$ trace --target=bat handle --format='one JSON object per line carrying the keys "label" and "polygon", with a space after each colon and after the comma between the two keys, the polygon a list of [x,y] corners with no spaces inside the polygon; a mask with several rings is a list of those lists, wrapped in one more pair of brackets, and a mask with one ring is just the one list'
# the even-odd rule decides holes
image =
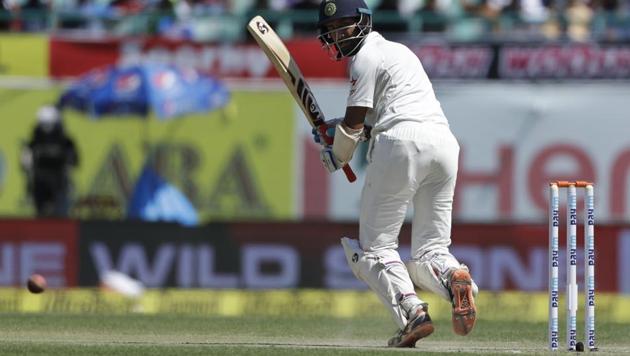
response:
{"label": "bat handle", "polygon": [[[332,145],[334,139],[326,134],[327,128],[326,124],[322,124],[317,126],[318,131],[320,132],[320,136],[323,138],[327,145]],[[345,164],[342,168],[349,182],[353,183],[352,182],[356,181],[356,176],[349,164]]]}
{"label": "bat handle", "polygon": [[343,168],[343,170],[349,182],[353,182],[356,181],[356,176],[351,167],[349,166],[351,165],[346,164]]}

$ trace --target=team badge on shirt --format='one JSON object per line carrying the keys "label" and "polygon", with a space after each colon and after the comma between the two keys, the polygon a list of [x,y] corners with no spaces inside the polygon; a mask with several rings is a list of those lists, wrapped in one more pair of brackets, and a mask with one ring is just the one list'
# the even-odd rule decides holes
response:
{"label": "team badge on shirt", "polygon": [[350,94],[353,94],[356,90],[355,86],[357,81],[357,79],[353,78],[351,78],[350,83],[351,83],[351,87]]}

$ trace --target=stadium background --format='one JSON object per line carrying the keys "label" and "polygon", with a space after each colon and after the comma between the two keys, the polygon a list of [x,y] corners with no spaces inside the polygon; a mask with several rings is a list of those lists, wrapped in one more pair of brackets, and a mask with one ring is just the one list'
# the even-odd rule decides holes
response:
{"label": "stadium background", "polygon": [[[330,63],[314,39],[313,10],[274,3],[267,6],[245,2],[195,2],[190,17],[175,16],[171,26],[153,26],[156,3],[124,2],[94,3],[101,12],[86,14],[66,4],[9,3],[0,14],[0,170],[0,285],[4,296],[1,311],[94,312],[131,312],[140,304],[146,313],[175,312],[238,315],[249,312],[253,298],[271,314],[285,312],[287,299],[297,300],[317,313],[352,317],[378,304],[354,278],[345,263],[338,238],[357,235],[358,200],[364,163],[360,153],[352,161],[360,181],[350,185],[341,174],[328,175],[320,166],[309,128],[263,54],[245,34],[244,23],[255,12],[267,16],[283,35],[314,90],[328,118],[343,114],[347,84],[345,63]],[[597,231],[597,288],[604,293],[597,309],[604,320],[629,323],[630,263],[629,185],[630,149],[625,128],[630,85],[629,3],[625,1],[522,2],[521,8],[493,3],[383,2],[376,5],[375,29],[408,45],[422,60],[462,148],[453,233],[453,251],[472,271],[484,295],[479,306],[489,318],[502,318],[519,300],[534,320],[546,321],[547,254],[546,189],[549,180],[582,178],[596,182]],[[230,105],[223,110],[164,123],[153,120],[89,120],[84,114],[64,111],[66,129],[76,139],[83,162],[73,176],[75,187],[70,220],[34,220],[19,162],[19,151],[35,121],[35,108],[55,101],[65,86],[84,72],[104,65],[137,63],[156,60],[192,67],[226,81],[233,95]],[[203,223],[197,227],[125,220],[125,213],[132,188],[147,155],[146,142],[150,153],[160,158],[160,173],[184,192],[198,210]],[[101,272],[114,268],[142,281],[150,290],[139,302],[96,292]],[[43,298],[27,295],[19,288],[33,271],[44,274],[53,290]],[[401,233],[403,256],[409,243],[409,225]]]}

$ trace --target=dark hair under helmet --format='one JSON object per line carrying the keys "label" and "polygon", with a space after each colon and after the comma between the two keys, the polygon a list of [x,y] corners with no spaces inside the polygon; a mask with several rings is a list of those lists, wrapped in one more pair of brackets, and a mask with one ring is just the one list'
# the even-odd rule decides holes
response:
{"label": "dark hair under helmet", "polygon": [[319,19],[317,25],[320,28],[328,22],[338,19],[352,17],[358,17],[363,14],[371,16],[372,12],[368,7],[364,0],[324,0],[320,3],[319,10]]}

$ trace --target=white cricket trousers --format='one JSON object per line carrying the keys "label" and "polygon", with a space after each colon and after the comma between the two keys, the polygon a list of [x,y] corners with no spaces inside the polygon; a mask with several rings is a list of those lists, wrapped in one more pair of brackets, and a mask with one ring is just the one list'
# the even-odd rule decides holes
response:
{"label": "white cricket trousers", "polygon": [[449,253],[452,208],[458,165],[459,145],[446,123],[420,123],[410,122],[398,124],[392,128],[373,137],[368,152],[366,178],[361,197],[360,220],[360,243],[363,250],[374,252],[381,250],[398,248],[398,236],[409,206],[413,204],[411,258],[419,259],[427,252],[432,251]]}

